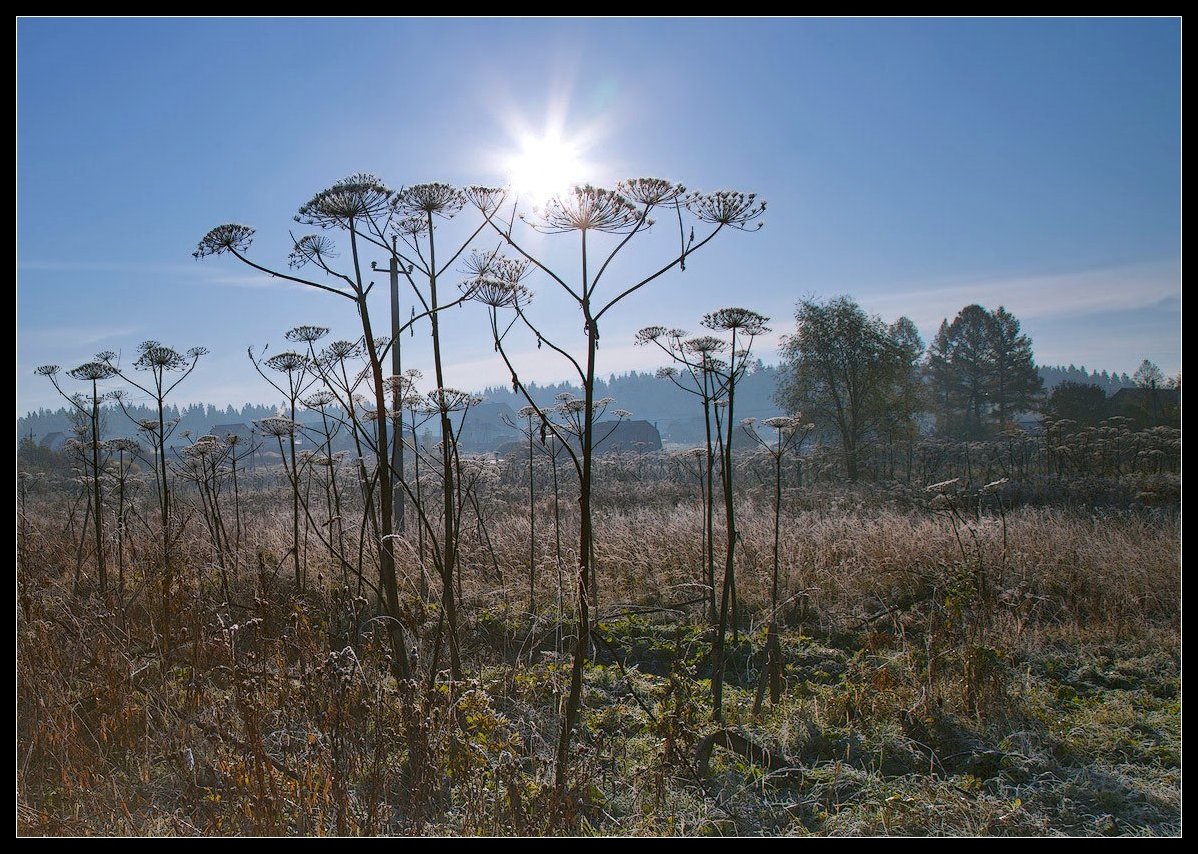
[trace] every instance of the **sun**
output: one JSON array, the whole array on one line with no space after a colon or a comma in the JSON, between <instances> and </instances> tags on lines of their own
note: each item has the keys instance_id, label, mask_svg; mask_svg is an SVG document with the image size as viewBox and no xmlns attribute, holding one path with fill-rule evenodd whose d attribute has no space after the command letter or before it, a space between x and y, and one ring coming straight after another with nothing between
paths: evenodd
<instances>
[{"instance_id":1,"label":"sun","mask_svg":"<svg viewBox=\"0 0 1198 854\"><path fill-rule=\"evenodd\" d=\"M521 139L519 151L508 160L507 167L511 187L519 196L536 205L540 205L585 180L586 165L583 161L579 146L555 133L547 133L542 136L525 136Z\"/></svg>"}]
</instances>

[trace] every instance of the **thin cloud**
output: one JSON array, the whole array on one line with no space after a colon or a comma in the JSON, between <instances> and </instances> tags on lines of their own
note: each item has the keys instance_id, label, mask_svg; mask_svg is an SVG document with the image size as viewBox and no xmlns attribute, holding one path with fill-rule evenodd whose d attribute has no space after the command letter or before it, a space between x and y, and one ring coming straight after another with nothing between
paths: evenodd
<instances>
[{"instance_id":1,"label":"thin cloud","mask_svg":"<svg viewBox=\"0 0 1198 854\"><path fill-rule=\"evenodd\" d=\"M522 382L542 385L564 382L578 384L579 378L565 359L552 353L553 358L546 357L546 351L530 348L508 353ZM651 373L670 363L669 357L656 348L628 345L616 347L601 347L598 376L605 378L612 374L620 375L633 371ZM500 356L494 356L446 365L447 381L463 388L477 390L485 386L502 386L511 376ZM774 331L754 339L753 358L761 358L766 364L776 361L777 351L785 332Z\"/></svg>"},{"instance_id":2,"label":"thin cloud","mask_svg":"<svg viewBox=\"0 0 1198 854\"><path fill-rule=\"evenodd\" d=\"M18 270L60 272L102 272L176 274L195 271L195 266L173 263L137 262L72 261L42 260L17 261Z\"/></svg>"},{"instance_id":3,"label":"thin cloud","mask_svg":"<svg viewBox=\"0 0 1198 854\"><path fill-rule=\"evenodd\" d=\"M89 346L110 340L135 336L142 327L134 326L108 327L82 326L58 326L29 329L18 330L18 340L22 348L32 345L76 345Z\"/></svg>"},{"instance_id":4,"label":"thin cloud","mask_svg":"<svg viewBox=\"0 0 1198 854\"><path fill-rule=\"evenodd\" d=\"M908 285L890 293L861 295L861 304L887 318L900 314L908 315L921 329L935 328L943 318L952 318L965 305L976 303L992 309L1002 304L1022 319L1073 318L1107 312L1120 312L1154 306L1167 306L1180 295L1179 273L1173 264L1152 263L1076 271L1064 273L992 278L934 286Z\"/></svg>"},{"instance_id":5,"label":"thin cloud","mask_svg":"<svg viewBox=\"0 0 1198 854\"><path fill-rule=\"evenodd\" d=\"M225 275L221 274L208 278L208 282L216 286L264 290L287 290L308 293L316 292L316 289L294 282L264 275Z\"/></svg>"}]
</instances>

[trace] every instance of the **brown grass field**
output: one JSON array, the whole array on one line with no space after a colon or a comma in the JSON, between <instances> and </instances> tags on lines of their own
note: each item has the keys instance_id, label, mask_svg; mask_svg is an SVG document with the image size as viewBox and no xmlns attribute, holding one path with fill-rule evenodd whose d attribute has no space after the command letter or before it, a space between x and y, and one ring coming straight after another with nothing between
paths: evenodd
<instances>
[{"instance_id":1,"label":"brown grass field","mask_svg":"<svg viewBox=\"0 0 1198 854\"><path fill-rule=\"evenodd\" d=\"M289 570L290 508L282 487L259 484L245 498L243 542L223 557L227 597L209 539L193 513L176 549L172 645L157 643L161 598L150 516L133 525L108 560L112 578L119 558L126 586L100 597L80 541L80 510L61 488L32 490L20 519L18 550L17 829L20 835L1171 835L1180 834L1180 523L1176 507L1091 508L962 506L959 518L929 503L921 490L821 486L786 490L781 532L781 694L754 713L769 613L774 518L766 491L755 487L740 495L736 631L730 647L723 725L711 721L711 628L705 611L700 501L680 483L624 485L614 478L602 490L598 542L598 619L569 791L552 786L554 746L568 667L575 514L562 494L560 563L552 501L539 486L531 593L528 494L497 484L463 526L464 555L460 577L464 683L433 672L403 684L391 677L371 591L331 562L315 537L305 538L309 589L297 594ZM418 542L404 541L403 605L415 662L427 670L440 615Z\"/></svg>"}]
</instances>

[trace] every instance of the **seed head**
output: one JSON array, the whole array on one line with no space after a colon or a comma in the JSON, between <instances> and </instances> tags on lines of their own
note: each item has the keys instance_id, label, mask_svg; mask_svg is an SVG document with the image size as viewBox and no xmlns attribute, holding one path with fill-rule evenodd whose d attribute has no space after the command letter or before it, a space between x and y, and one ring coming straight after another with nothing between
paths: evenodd
<instances>
[{"instance_id":1,"label":"seed head","mask_svg":"<svg viewBox=\"0 0 1198 854\"><path fill-rule=\"evenodd\" d=\"M451 218L458 213L467 201L466 194L446 183L435 182L413 185L402 189L395 194L391 201L391 206L394 211L402 216L425 215L434 214L444 218Z\"/></svg>"},{"instance_id":2,"label":"seed head","mask_svg":"<svg viewBox=\"0 0 1198 854\"><path fill-rule=\"evenodd\" d=\"M771 331L765 325L769 318L752 310L736 307L721 309L705 315L702 321L702 325L712 330L735 330L748 335L759 335Z\"/></svg>"},{"instance_id":3,"label":"seed head","mask_svg":"<svg viewBox=\"0 0 1198 854\"><path fill-rule=\"evenodd\" d=\"M140 450L140 446L135 440L128 438L113 438L102 443L102 447L106 450L116 452L131 453L136 453Z\"/></svg>"},{"instance_id":4,"label":"seed head","mask_svg":"<svg viewBox=\"0 0 1198 854\"><path fill-rule=\"evenodd\" d=\"M326 327L311 325L302 325L289 330L285 335L286 339L293 342L299 342L312 343L326 336L330 330Z\"/></svg>"},{"instance_id":5,"label":"seed head","mask_svg":"<svg viewBox=\"0 0 1198 854\"><path fill-rule=\"evenodd\" d=\"M248 226L230 223L218 226L209 231L200 241L193 255L197 260L212 255L219 255L228 252L239 254L244 253L251 244L255 230Z\"/></svg>"},{"instance_id":6,"label":"seed head","mask_svg":"<svg viewBox=\"0 0 1198 854\"><path fill-rule=\"evenodd\" d=\"M801 424L801 419L783 416L778 416L764 419L763 423L773 428L781 431L794 430Z\"/></svg>"},{"instance_id":7,"label":"seed head","mask_svg":"<svg viewBox=\"0 0 1198 854\"><path fill-rule=\"evenodd\" d=\"M728 344L724 340L711 336L699 336L686 340L683 345L686 350L692 353L705 356L720 352L728 348Z\"/></svg>"},{"instance_id":8,"label":"seed head","mask_svg":"<svg viewBox=\"0 0 1198 854\"><path fill-rule=\"evenodd\" d=\"M326 389L321 389L301 401L304 406L310 409L320 409L334 402L336 398L334 394Z\"/></svg>"},{"instance_id":9,"label":"seed head","mask_svg":"<svg viewBox=\"0 0 1198 854\"><path fill-rule=\"evenodd\" d=\"M674 204L685 194L686 188L679 184L675 184L667 180L658 178L635 178L619 182L616 187L622 195L631 200L646 206L657 206Z\"/></svg>"},{"instance_id":10,"label":"seed head","mask_svg":"<svg viewBox=\"0 0 1198 854\"><path fill-rule=\"evenodd\" d=\"M634 229L641 218L641 213L634 204L617 191L582 184L550 200L545 206L539 217L540 221L532 224L534 228L547 233L563 233L571 231L596 231L612 233L626 233Z\"/></svg>"},{"instance_id":11,"label":"seed head","mask_svg":"<svg viewBox=\"0 0 1198 854\"><path fill-rule=\"evenodd\" d=\"M308 357L302 354L291 351L287 351L276 355L266 360L265 364L272 369L289 374L298 371L306 369L310 363Z\"/></svg>"},{"instance_id":12,"label":"seed head","mask_svg":"<svg viewBox=\"0 0 1198 854\"><path fill-rule=\"evenodd\" d=\"M79 380L94 381L104 380L113 376L116 372L112 366L102 362L92 361L79 366L69 371L68 374L75 379Z\"/></svg>"},{"instance_id":13,"label":"seed head","mask_svg":"<svg viewBox=\"0 0 1198 854\"><path fill-rule=\"evenodd\" d=\"M709 193L692 193L685 200L686 207L701 221L750 231L749 225L763 214L766 206L764 201L756 202L756 194L725 190ZM752 230L760 229L762 223L758 222Z\"/></svg>"},{"instance_id":14,"label":"seed head","mask_svg":"<svg viewBox=\"0 0 1198 854\"><path fill-rule=\"evenodd\" d=\"M391 228L394 234L402 238L409 240L424 234L428 231L428 223L426 217L418 215L411 215L393 221Z\"/></svg>"},{"instance_id":15,"label":"seed head","mask_svg":"<svg viewBox=\"0 0 1198 854\"><path fill-rule=\"evenodd\" d=\"M155 341L145 341L139 347L140 354L134 363L134 367L139 370L161 370L170 371L182 369L186 363L184 356L172 348Z\"/></svg>"},{"instance_id":16,"label":"seed head","mask_svg":"<svg viewBox=\"0 0 1198 854\"><path fill-rule=\"evenodd\" d=\"M642 346L655 341L668 334L668 330L662 326L651 326L640 329L634 336L634 344Z\"/></svg>"},{"instance_id":17,"label":"seed head","mask_svg":"<svg viewBox=\"0 0 1198 854\"><path fill-rule=\"evenodd\" d=\"M467 200L482 212L485 216L489 216L495 212L503 202L507 194L506 189L473 185L465 188L463 193Z\"/></svg>"},{"instance_id":18,"label":"seed head","mask_svg":"<svg viewBox=\"0 0 1198 854\"><path fill-rule=\"evenodd\" d=\"M278 437L286 436L294 434L299 427L298 423L288 418L281 416L273 416L262 419L253 422L262 434Z\"/></svg>"},{"instance_id":19,"label":"seed head","mask_svg":"<svg viewBox=\"0 0 1198 854\"><path fill-rule=\"evenodd\" d=\"M293 248L288 257L288 264L294 269L299 269L311 262L315 262L324 266L328 260L336 257L335 244L329 237L319 234L311 234L302 237L294 243Z\"/></svg>"},{"instance_id":20,"label":"seed head","mask_svg":"<svg viewBox=\"0 0 1198 854\"><path fill-rule=\"evenodd\" d=\"M488 277L470 280L462 283L461 288L467 299L473 300L495 308L520 308L531 302L532 295L528 288L520 284Z\"/></svg>"},{"instance_id":21,"label":"seed head","mask_svg":"<svg viewBox=\"0 0 1198 854\"><path fill-rule=\"evenodd\" d=\"M299 222L323 228L336 227L348 228L355 220L372 218L385 212L392 193L376 176L368 173L358 173L338 181L330 187L315 194L308 202L301 206L295 219Z\"/></svg>"},{"instance_id":22,"label":"seed head","mask_svg":"<svg viewBox=\"0 0 1198 854\"><path fill-rule=\"evenodd\" d=\"M322 353L322 357L333 360L338 360L355 357L360 351L359 343L342 340L338 340L329 344Z\"/></svg>"},{"instance_id":23,"label":"seed head","mask_svg":"<svg viewBox=\"0 0 1198 854\"><path fill-rule=\"evenodd\" d=\"M431 413L445 413L463 411L482 402L482 398L460 390L449 388L440 388L429 392L425 397L425 411Z\"/></svg>"}]
</instances>

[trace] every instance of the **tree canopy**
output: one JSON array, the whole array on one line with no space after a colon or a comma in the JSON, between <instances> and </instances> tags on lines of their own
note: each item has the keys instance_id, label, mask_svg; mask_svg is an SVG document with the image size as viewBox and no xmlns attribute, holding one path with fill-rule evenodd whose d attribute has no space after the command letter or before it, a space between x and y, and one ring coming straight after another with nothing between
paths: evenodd
<instances>
[{"instance_id":1,"label":"tree canopy","mask_svg":"<svg viewBox=\"0 0 1198 854\"><path fill-rule=\"evenodd\" d=\"M993 428L1006 426L1017 413L1035 409L1043 388L1043 382L1034 363L1031 339L1021 332L1019 321L1002 306L992 312L974 303L962 309L952 321L944 320L930 345L924 368L932 408L936 415L938 432L976 438L986 435Z\"/></svg>"},{"instance_id":2,"label":"tree canopy","mask_svg":"<svg viewBox=\"0 0 1198 854\"><path fill-rule=\"evenodd\" d=\"M825 301L805 297L796 308L796 332L785 339L782 350L783 359L778 402L791 413L800 412L840 440L847 476L856 479L862 444L872 438L891 438L913 434L918 406L917 366L924 347L914 323L904 316L888 325L880 317L868 315L851 297L843 296Z\"/></svg>"}]
</instances>

